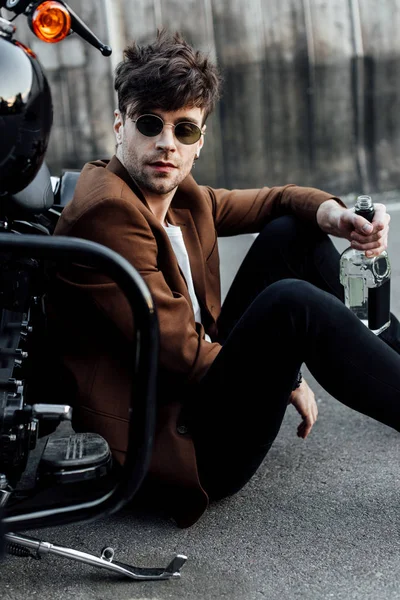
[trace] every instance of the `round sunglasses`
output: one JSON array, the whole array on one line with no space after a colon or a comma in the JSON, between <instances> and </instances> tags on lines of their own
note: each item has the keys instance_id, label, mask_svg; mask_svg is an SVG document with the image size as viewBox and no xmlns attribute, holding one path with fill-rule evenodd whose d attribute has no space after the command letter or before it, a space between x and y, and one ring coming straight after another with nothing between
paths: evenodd
<instances>
[{"instance_id":1,"label":"round sunglasses","mask_svg":"<svg viewBox=\"0 0 400 600\"><path fill-rule=\"evenodd\" d=\"M160 134L166 124L162 118L153 114L146 114L139 116L136 120L132 120L136 125L139 132L145 136L150 137L154 137ZM205 133L195 124L191 122L180 122L175 125L171 124L176 138L181 144L190 145L196 143Z\"/></svg>"}]
</instances>

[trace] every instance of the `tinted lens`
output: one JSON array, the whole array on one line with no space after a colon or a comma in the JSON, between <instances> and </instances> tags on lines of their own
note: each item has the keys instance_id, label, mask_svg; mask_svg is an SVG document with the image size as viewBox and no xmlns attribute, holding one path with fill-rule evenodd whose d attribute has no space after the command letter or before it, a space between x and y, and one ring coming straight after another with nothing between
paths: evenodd
<instances>
[{"instance_id":1,"label":"tinted lens","mask_svg":"<svg viewBox=\"0 0 400 600\"><path fill-rule=\"evenodd\" d=\"M136 121L136 126L140 133L146 136L151 137L157 136L163 129L164 124L161 118L160 118L155 115L141 115Z\"/></svg>"},{"instance_id":2,"label":"tinted lens","mask_svg":"<svg viewBox=\"0 0 400 600\"><path fill-rule=\"evenodd\" d=\"M153 137L158 135L163 131L164 123L162 119L156 115L149 114L140 116L135 122L137 128L140 133L148 137ZM195 143L201 138L201 129L196 124L189 122L180 122L174 128L174 133L179 142L188 145Z\"/></svg>"},{"instance_id":3,"label":"tinted lens","mask_svg":"<svg viewBox=\"0 0 400 600\"><path fill-rule=\"evenodd\" d=\"M201 131L199 127L193 123L187 122L178 123L175 127L175 136L181 143L189 145L195 143L200 139L201 135Z\"/></svg>"}]
</instances>

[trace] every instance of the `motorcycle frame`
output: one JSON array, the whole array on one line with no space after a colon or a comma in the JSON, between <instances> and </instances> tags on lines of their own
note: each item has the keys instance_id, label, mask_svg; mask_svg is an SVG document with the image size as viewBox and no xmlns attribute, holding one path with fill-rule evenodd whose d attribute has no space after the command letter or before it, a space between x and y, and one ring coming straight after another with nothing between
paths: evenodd
<instances>
[{"instance_id":1,"label":"motorcycle frame","mask_svg":"<svg viewBox=\"0 0 400 600\"><path fill-rule=\"evenodd\" d=\"M126 296L135 319L135 328L132 346L132 376L135 382L135 394L132 393L129 411L129 432L126 458L117 484L113 489L97 499L65 507L51 508L20 514L6 514L2 520L3 529L8 532L56 526L79 521L93 521L117 512L135 496L146 474L150 463L154 435L156 407L155 398L158 355L158 322L154 304L150 293L144 281L132 265L118 253L98 243L72 237L60 236L46 238L35 235L26 235L20 236L7 233L0 233L0 252L11 252L13 256L28 256L33 258L54 260L67 259L99 269L113 280Z\"/></svg>"}]
</instances>

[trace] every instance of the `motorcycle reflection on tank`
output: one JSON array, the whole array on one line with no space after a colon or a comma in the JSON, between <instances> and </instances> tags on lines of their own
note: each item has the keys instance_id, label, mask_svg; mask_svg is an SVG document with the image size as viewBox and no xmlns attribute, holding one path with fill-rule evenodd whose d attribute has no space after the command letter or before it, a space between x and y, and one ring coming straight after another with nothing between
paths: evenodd
<instances>
[{"instance_id":1,"label":"motorcycle reflection on tank","mask_svg":"<svg viewBox=\"0 0 400 600\"><path fill-rule=\"evenodd\" d=\"M150 461L155 419L155 386L158 344L158 322L150 293L143 280L130 263L106 247L84 240L50 235L63 206L56 206L50 174L44 161L53 117L51 93L46 76L34 52L15 38L16 27L3 17L2 8L16 16L25 15L33 32L44 41L57 42L74 32L108 56L112 50L99 40L65 2L16 0L0 0L0 548L16 555L39 557L43 554L54 554L117 572L133 579L166 579L180 576L180 569L187 558L177 554L166 568L137 568L114 561L114 550L107 547L99 557L25 536L21 531L104 517L117 511L133 498L144 478ZM91 433L75 433L71 427L72 409L57 388L57 365L53 362L47 336L45 303L46 287L57 261L71 260L100 269L117 283L127 297L137 325L132 351L132 372L135 379L135 403L131 402L127 457L123 467L114 465L108 444L101 436Z\"/></svg>"}]
</instances>

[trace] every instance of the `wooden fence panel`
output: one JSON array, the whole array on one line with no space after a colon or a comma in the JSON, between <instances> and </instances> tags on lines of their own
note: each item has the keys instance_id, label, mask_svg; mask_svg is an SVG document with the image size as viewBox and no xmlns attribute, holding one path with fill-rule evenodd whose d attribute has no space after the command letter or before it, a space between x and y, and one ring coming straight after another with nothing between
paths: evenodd
<instances>
[{"instance_id":1,"label":"wooden fence panel","mask_svg":"<svg viewBox=\"0 0 400 600\"><path fill-rule=\"evenodd\" d=\"M265 80L264 84L265 96L265 118L267 125L267 155L270 168L269 184L278 185L289 182L304 184L308 183L308 175L310 171L310 157L309 134L310 129L307 91L309 87L308 60L308 50L306 40L304 15L301 2L294 0L274 0L268 3L262 2L265 43Z\"/></svg>"},{"instance_id":2,"label":"wooden fence panel","mask_svg":"<svg viewBox=\"0 0 400 600\"><path fill-rule=\"evenodd\" d=\"M121 59L123 46L134 38L141 43L154 39L158 26L181 31L190 42L215 58L225 78L224 95L215 113L208 122L205 148L196 166L196 180L216 186L241 187L282 184L288 182L323 187L337 194L382 191L400 188L400 55L400 0L284 0L113 0L105 11L107 0L69 0L72 7L89 25L99 38L107 43L110 29L110 17L120 18L117 49L111 61L75 36L56 46L47 46L32 36L21 17L17 22L20 40L32 45L46 67L54 99L54 125L47 157L54 175L63 167L81 168L85 161L110 156L114 153L113 114L115 99L112 82L114 65Z\"/></svg>"},{"instance_id":3,"label":"wooden fence panel","mask_svg":"<svg viewBox=\"0 0 400 600\"><path fill-rule=\"evenodd\" d=\"M365 81L364 92L367 105L365 143L369 170L374 176L371 182L371 190L382 190L400 188L400 75L400 38L398 34L400 27L400 3L396 0L385 0L384 4L379 11L375 2L368 0L361 0L360 5L360 18L361 22L365 69Z\"/></svg>"},{"instance_id":4,"label":"wooden fence panel","mask_svg":"<svg viewBox=\"0 0 400 600\"><path fill-rule=\"evenodd\" d=\"M122 2L123 8L123 12L125 20L125 30L126 42L129 43L134 40L140 43L148 41L153 38L157 29L160 25L159 19L160 17L159 4L159 0L139 0L132 2L132 0L125 0Z\"/></svg>"},{"instance_id":5,"label":"wooden fence panel","mask_svg":"<svg viewBox=\"0 0 400 600\"><path fill-rule=\"evenodd\" d=\"M264 186L266 178L266 164L264 148L263 69L263 41L261 21L261 1L256 0L248 5L245 11L242 0L213 0L213 12L216 52L222 74L224 78L223 97L219 108L223 153L222 158L226 180L230 182L230 187L257 187L257 182Z\"/></svg>"},{"instance_id":6,"label":"wooden fence panel","mask_svg":"<svg viewBox=\"0 0 400 600\"><path fill-rule=\"evenodd\" d=\"M357 154L354 117L354 83L351 58L354 54L353 27L348 0L312 0L303 0L306 16L308 11L307 36L311 46L310 51L311 93L310 97L311 111L311 144L313 157L309 179L313 185L324 186L330 191L341 190L348 186L353 190L357 187L359 175L357 164Z\"/></svg>"}]
</instances>

